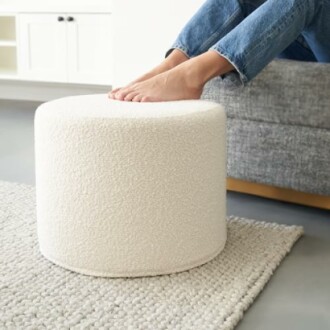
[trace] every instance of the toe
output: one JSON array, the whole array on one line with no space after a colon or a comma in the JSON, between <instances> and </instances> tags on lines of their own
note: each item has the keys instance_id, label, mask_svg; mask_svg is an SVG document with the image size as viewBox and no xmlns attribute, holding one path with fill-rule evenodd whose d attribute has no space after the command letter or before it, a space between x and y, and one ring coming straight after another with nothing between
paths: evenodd
<instances>
[{"instance_id":1,"label":"toe","mask_svg":"<svg viewBox=\"0 0 330 330\"><path fill-rule=\"evenodd\" d=\"M148 96L144 96L141 98L141 102L151 102L151 98Z\"/></svg>"},{"instance_id":2,"label":"toe","mask_svg":"<svg viewBox=\"0 0 330 330\"><path fill-rule=\"evenodd\" d=\"M115 89L114 89L109 92L108 95L110 98L115 98L115 94L122 88L120 87Z\"/></svg>"},{"instance_id":3,"label":"toe","mask_svg":"<svg viewBox=\"0 0 330 330\"><path fill-rule=\"evenodd\" d=\"M132 93L128 93L124 98L124 101L132 101L133 99L137 94L137 92L130 92Z\"/></svg>"},{"instance_id":4,"label":"toe","mask_svg":"<svg viewBox=\"0 0 330 330\"><path fill-rule=\"evenodd\" d=\"M118 100L120 100L124 101L126 96L127 96L132 93L137 93L138 91L138 86L133 85L129 85L128 87L122 88L115 94L115 98Z\"/></svg>"},{"instance_id":5,"label":"toe","mask_svg":"<svg viewBox=\"0 0 330 330\"><path fill-rule=\"evenodd\" d=\"M129 92L129 91L126 90L126 89L122 89L120 90L116 93L115 94L115 99L118 100L124 100L124 99Z\"/></svg>"},{"instance_id":6,"label":"toe","mask_svg":"<svg viewBox=\"0 0 330 330\"><path fill-rule=\"evenodd\" d=\"M136 95L132 100L132 102L141 102L143 96L140 94Z\"/></svg>"}]
</instances>

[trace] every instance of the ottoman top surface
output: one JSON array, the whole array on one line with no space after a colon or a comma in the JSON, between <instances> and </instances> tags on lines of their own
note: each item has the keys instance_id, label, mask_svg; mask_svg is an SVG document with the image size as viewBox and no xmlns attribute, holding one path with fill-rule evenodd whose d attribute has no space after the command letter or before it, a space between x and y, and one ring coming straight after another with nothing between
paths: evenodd
<instances>
[{"instance_id":1,"label":"ottoman top surface","mask_svg":"<svg viewBox=\"0 0 330 330\"><path fill-rule=\"evenodd\" d=\"M44 103L37 108L38 115L42 114L53 117L62 117L113 118L148 118L167 117L180 116L203 112L220 108L222 111L222 106L214 102L202 100L189 100L162 102L134 102L120 101L109 99L107 94L95 94L91 95L85 95L65 97Z\"/></svg>"}]
</instances>

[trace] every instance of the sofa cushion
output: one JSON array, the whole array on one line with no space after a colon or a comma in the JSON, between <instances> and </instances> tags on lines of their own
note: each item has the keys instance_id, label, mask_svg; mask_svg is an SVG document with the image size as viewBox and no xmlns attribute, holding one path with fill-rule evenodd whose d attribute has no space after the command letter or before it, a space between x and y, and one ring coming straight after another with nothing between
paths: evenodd
<instances>
[{"instance_id":1,"label":"sofa cushion","mask_svg":"<svg viewBox=\"0 0 330 330\"><path fill-rule=\"evenodd\" d=\"M220 103L225 106L228 117L249 120L305 126L321 128L330 128L330 63L324 63L306 62L280 59L276 59L269 64L262 72L245 86L242 85L237 74L232 72L222 77L217 77L213 79L206 84L202 95L202 99L212 100Z\"/></svg>"}]
</instances>

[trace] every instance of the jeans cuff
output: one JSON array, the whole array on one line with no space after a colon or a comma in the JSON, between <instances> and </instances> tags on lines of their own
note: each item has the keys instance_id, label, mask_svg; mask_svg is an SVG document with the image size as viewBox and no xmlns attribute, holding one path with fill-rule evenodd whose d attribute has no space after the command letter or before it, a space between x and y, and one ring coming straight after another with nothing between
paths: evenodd
<instances>
[{"instance_id":1,"label":"jeans cuff","mask_svg":"<svg viewBox=\"0 0 330 330\"><path fill-rule=\"evenodd\" d=\"M233 56L229 55L225 52L220 49L219 48L219 47L212 46L212 47L208 49L211 50L216 51L219 55L223 57L234 67L238 74L241 81L242 85L246 85L249 80L247 76L242 72L244 71L240 69L238 64L236 63L238 62L233 59Z\"/></svg>"},{"instance_id":2,"label":"jeans cuff","mask_svg":"<svg viewBox=\"0 0 330 330\"><path fill-rule=\"evenodd\" d=\"M188 53L188 49L182 45L177 43L176 43L172 45L170 49L166 52L165 57L166 59L169 56L174 49L180 50L182 52L189 58L191 58L191 57Z\"/></svg>"}]
</instances>

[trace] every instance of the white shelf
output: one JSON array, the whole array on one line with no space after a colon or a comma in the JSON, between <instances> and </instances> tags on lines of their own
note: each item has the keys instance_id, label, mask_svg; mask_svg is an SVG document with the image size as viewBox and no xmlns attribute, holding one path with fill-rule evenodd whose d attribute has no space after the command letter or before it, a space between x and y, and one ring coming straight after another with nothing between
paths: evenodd
<instances>
[{"instance_id":1,"label":"white shelf","mask_svg":"<svg viewBox=\"0 0 330 330\"><path fill-rule=\"evenodd\" d=\"M17 77L17 72L14 70L7 69L1 68L0 69L0 79L5 79L10 80L15 79L16 81Z\"/></svg>"},{"instance_id":2,"label":"white shelf","mask_svg":"<svg viewBox=\"0 0 330 330\"><path fill-rule=\"evenodd\" d=\"M16 41L12 40L0 40L0 47L15 47L16 45Z\"/></svg>"}]
</instances>

